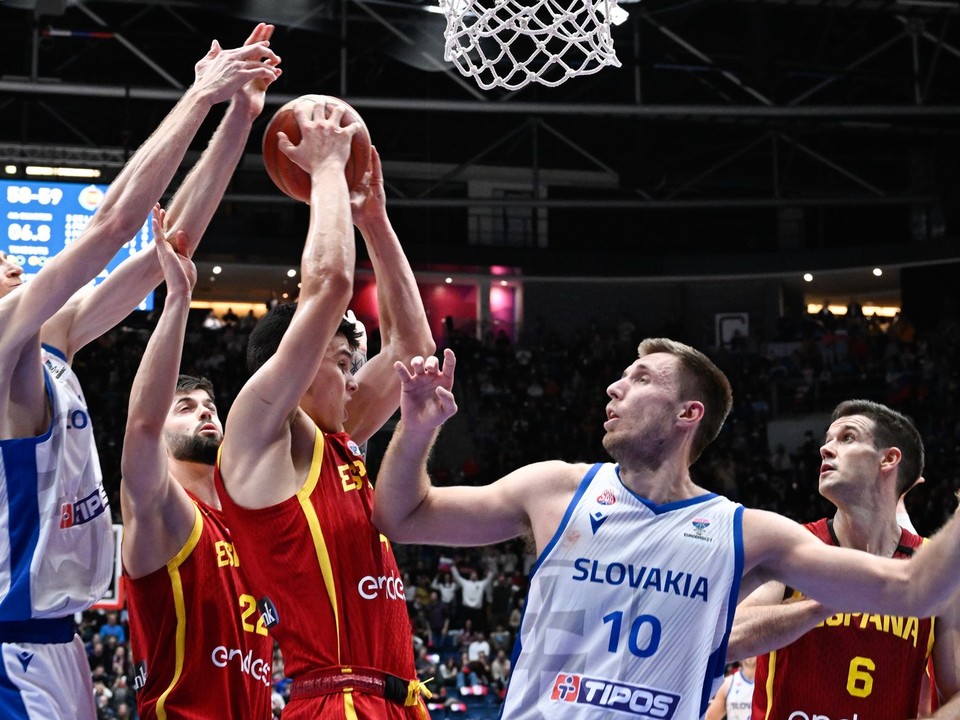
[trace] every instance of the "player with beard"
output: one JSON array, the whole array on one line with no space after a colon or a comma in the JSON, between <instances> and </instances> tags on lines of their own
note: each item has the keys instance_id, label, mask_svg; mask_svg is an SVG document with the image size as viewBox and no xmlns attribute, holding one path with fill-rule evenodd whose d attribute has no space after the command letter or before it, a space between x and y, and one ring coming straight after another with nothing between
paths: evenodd
<instances>
[{"instance_id":1,"label":"player with beard","mask_svg":"<svg viewBox=\"0 0 960 720\"><path fill-rule=\"evenodd\" d=\"M148 343L131 391L122 463L121 504L125 525L121 552L128 593L132 654L140 718L269 718L272 643L240 574L240 563L225 525L212 476L223 431L209 380L178 374L184 331L197 269L182 252L183 234L177 235L177 252L162 238L162 211L155 223L159 256L167 285L167 295L162 315Z\"/></svg>"},{"instance_id":2,"label":"player with beard","mask_svg":"<svg viewBox=\"0 0 960 720\"><path fill-rule=\"evenodd\" d=\"M539 462L521 468L485 487L433 487L425 468L438 427L456 412L453 384L455 356L446 349L442 366L437 358L414 357L409 365L395 364L402 383L401 418L378 473L374 522L393 542L484 546L531 534L538 552L517 644L517 655L501 717L510 720L584 720L622 713L675 719L702 717L723 676L729 632L737 599L773 577L833 607L924 617L960 590L960 520L957 516L907 562L825 544L791 520L770 512L746 509L693 483L688 469L719 432L733 402L729 382L716 365L696 349L668 339L646 339L638 347L638 357L609 387L604 447L616 463Z\"/></svg>"}]
</instances>

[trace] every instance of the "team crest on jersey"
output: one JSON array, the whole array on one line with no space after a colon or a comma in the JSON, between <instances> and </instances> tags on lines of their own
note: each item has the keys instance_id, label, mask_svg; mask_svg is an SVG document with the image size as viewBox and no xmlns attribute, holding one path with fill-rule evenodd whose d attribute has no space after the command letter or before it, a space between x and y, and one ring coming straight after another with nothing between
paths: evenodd
<instances>
[{"instance_id":1,"label":"team crest on jersey","mask_svg":"<svg viewBox=\"0 0 960 720\"><path fill-rule=\"evenodd\" d=\"M616 711L646 718L653 718L659 720L670 720L674 716L681 696L656 689L597 678L592 678L570 673L558 673L550 693L550 701L590 705L609 711Z\"/></svg>"},{"instance_id":2,"label":"team crest on jersey","mask_svg":"<svg viewBox=\"0 0 960 720\"><path fill-rule=\"evenodd\" d=\"M711 524L711 520L704 518L694 518L691 522L693 529L693 533L686 532L682 535L688 538L700 540L708 542L712 542L712 538L706 536L706 532Z\"/></svg>"},{"instance_id":3,"label":"team crest on jersey","mask_svg":"<svg viewBox=\"0 0 960 720\"><path fill-rule=\"evenodd\" d=\"M597 499L597 502L602 505L612 505L616 503L616 497L610 489L605 489Z\"/></svg>"},{"instance_id":4,"label":"team crest on jersey","mask_svg":"<svg viewBox=\"0 0 960 720\"><path fill-rule=\"evenodd\" d=\"M352 439L347 442L347 446L351 453L357 456L362 456L362 452L360 448Z\"/></svg>"}]
</instances>

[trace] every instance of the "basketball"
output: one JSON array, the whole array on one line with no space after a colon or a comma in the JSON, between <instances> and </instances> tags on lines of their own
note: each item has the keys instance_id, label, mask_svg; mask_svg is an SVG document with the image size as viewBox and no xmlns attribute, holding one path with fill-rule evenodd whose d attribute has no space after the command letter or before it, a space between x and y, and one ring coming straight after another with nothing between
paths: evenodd
<instances>
[{"instance_id":1,"label":"basketball","mask_svg":"<svg viewBox=\"0 0 960 720\"><path fill-rule=\"evenodd\" d=\"M340 123L342 127L354 122L359 122L362 128L352 137L351 152L345 168L345 174L348 186L352 190L357 188L369 166L371 154L371 139L366 126L359 114L346 102L336 97L316 95L304 95L283 105L272 117L264 133L262 145L263 162L269 176L281 191L294 199L309 203L311 186L310 176L279 149L278 132L283 131L293 144L300 144L301 134L293 109L296 104L304 100L317 102L323 99L329 104L336 104L346 107Z\"/></svg>"}]
</instances>

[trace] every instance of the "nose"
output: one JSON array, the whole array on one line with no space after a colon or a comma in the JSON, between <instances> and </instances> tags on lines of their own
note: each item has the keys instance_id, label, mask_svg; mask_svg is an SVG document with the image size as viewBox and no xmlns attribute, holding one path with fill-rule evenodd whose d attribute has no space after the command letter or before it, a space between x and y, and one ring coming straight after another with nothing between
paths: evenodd
<instances>
[{"instance_id":1,"label":"nose","mask_svg":"<svg viewBox=\"0 0 960 720\"><path fill-rule=\"evenodd\" d=\"M8 258L3 260L4 274L9 277L19 277L23 272L22 267L12 261Z\"/></svg>"},{"instance_id":2,"label":"nose","mask_svg":"<svg viewBox=\"0 0 960 720\"><path fill-rule=\"evenodd\" d=\"M609 397L616 399L620 397L620 385L622 381L618 380L608 386L606 392Z\"/></svg>"},{"instance_id":3,"label":"nose","mask_svg":"<svg viewBox=\"0 0 960 720\"><path fill-rule=\"evenodd\" d=\"M351 374L347 381L346 388L348 392L352 394L357 390L359 386L357 382Z\"/></svg>"},{"instance_id":4,"label":"nose","mask_svg":"<svg viewBox=\"0 0 960 720\"><path fill-rule=\"evenodd\" d=\"M199 408L198 418L204 421L212 419L213 415L212 410L206 407L201 405Z\"/></svg>"},{"instance_id":5,"label":"nose","mask_svg":"<svg viewBox=\"0 0 960 720\"><path fill-rule=\"evenodd\" d=\"M830 458L835 456L835 452L833 448L833 443L832 442L828 442L821 446L820 450L821 458L824 459Z\"/></svg>"}]
</instances>

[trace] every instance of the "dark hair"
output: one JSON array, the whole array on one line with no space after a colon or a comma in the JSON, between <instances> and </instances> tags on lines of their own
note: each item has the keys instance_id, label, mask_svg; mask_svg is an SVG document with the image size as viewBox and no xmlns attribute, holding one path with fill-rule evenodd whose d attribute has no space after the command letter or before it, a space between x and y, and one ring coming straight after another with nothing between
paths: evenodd
<instances>
[{"instance_id":1,"label":"dark hair","mask_svg":"<svg viewBox=\"0 0 960 720\"><path fill-rule=\"evenodd\" d=\"M258 322L249 336L247 350L247 364L249 372L253 374L263 366L276 352L284 335L292 320L297 304L297 302L278 305L265 314ZM345 336L352 351L359 347L360 334L355 324L343 317L336 332Z\"/></svg>"},{"instance_id":2,"label":"dark hair","mask_svg":"<svg viewBox=\"0 0 960 720\"><path fill-rule=\"evenodd\" d=\"M697 460L705 448L717 437L732 406L732 391L729 381L722 371L703 353L685 344L665 338L648 338L642 341L638 349L639 357L661 352L677 357L680 363L680 392L683 399L695 399L704 404L704 415L695 434L691 448L691 464Z\"/></svg>"},{"instance_id":3,"label":"dark hair","mask_svg":"<svg viewBox=\"0 0 960 720\"><path fill-rule=\"evenodd\" d=\"M215 403L216 399L212 382L206 378L201 376L199 377L182 374L178 376L175 394L187 394L197 390L204 390Z\"/></svg>"},{"instance_id":4,"label":"dark hair","mask_svg":"<svg viewBox=\"0 0 960 720\"><path fill-rule=\"evenodd\" d=\"M925 460L925 452L921 436L911 421L903 415L879 403L861 399L856 399L840 403L832 413L831 424L841 418L856 415L861 415L871 420L874 425L873 431L874 445L877 449L895 447L901 451L901 460L899 465L896 487L899 497L913 486L922 474Z\"/></svg>"}]
</instances>

